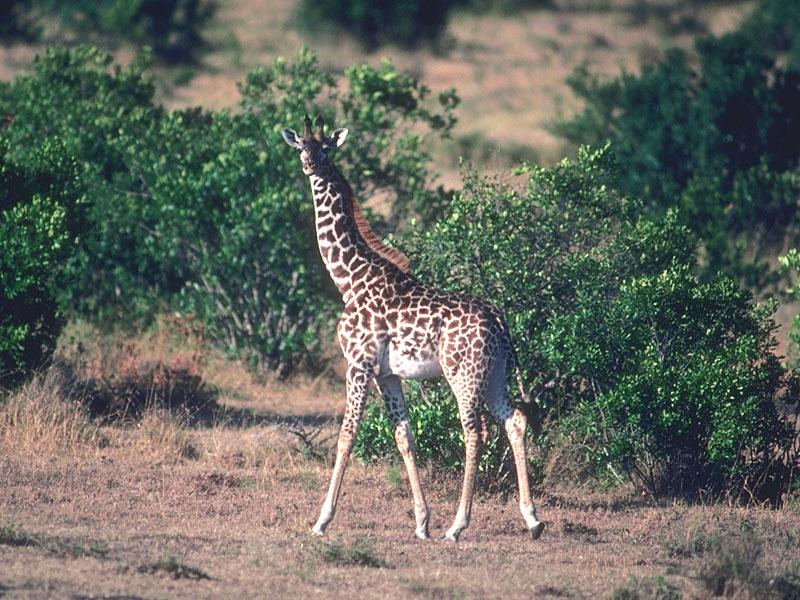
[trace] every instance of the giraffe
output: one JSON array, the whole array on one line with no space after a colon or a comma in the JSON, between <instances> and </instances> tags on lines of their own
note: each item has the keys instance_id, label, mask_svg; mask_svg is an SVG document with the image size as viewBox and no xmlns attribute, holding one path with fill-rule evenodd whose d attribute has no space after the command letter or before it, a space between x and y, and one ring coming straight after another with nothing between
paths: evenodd
<instances>
[{"instance_id":1,"label":"giraffe","mask_svg":"<svg viewBox=\"0 0 800 600\"><path fill-rule=\"evenodd\" d=\"M317 117L313 134L310 117L305 116L303 137L288 127L281 132L286 143L298 151L303 173L309 178L312 190L319 250L326 269L343 298L344 308L336 330L347 365L346 378L347 403L337 442L337 451L331 482L312 533L323 535L334 516L342 482L367 397L369 385L373 380L386 404L396 443L405 465L413 497L417 538L430 539L429 527L430 513L423 491L416 462L414 441L400 379L421 379L444 375L455 396L465 439L465 467L457 514L443 538L454 541L469 524L477 464L482 445L482 410L484 406L504 428L513 451L518 482L519 507L532 539L539 539L545 524L537 519L529 488L525 448L526 414L511 405L506 392L506 367L512 361L524 400L519 368L504 318L494 307L478 298L465 294L445 293L422 284L410 274L409 261L399 250L385 246L369 227L349 185L329 158L330 151L342 145L349 131L344 127L325 135L322 115Z\"/></svg>"}]
</instances>

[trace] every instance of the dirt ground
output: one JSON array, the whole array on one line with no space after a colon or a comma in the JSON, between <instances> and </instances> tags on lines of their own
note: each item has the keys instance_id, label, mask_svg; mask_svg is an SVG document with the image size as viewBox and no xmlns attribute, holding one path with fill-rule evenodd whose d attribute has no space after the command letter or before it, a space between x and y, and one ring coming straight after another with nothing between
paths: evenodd
<instances>
[{"instance_id":1,"label":"dirt ground","mask_svg":"<svg viewBox=\"0 0 800 600\"><path fill-rule=\"evenodd\" d=\"M741 598L800 598L800 507L793 503L779 510L655 503L627 489L597 493L546 482L535 489L539 515L548 525L539 541L529 540L513 494L489 494L479 485L472 523L457 543L415 540L411 497L401 465L364 466L352 459L336 517L323 540L310 534L328 483L343 390L336 380L300 380L289 384L256 382L237 365L223 361L204 361L202 390L211 392L216 411L202 418L185 418L177 406L170 412L152 407L131 422L101 425L87 416L83 400L64 397L54 368L12 396L0 410L0 597L9 598L329 598L704 598L719 593ZM441 537L454 515L459 487L458 475L445 475L426 467L422 477L432 511L431 532ZM122 351L136 355L140 373L153 357L139 347L118 343L118 353L109 350L105 367L90 366L94 358L78 369L126 367L118 358ZM161 361L192 371L198 366L180 352Z\"/></svg>"}]
</instances>

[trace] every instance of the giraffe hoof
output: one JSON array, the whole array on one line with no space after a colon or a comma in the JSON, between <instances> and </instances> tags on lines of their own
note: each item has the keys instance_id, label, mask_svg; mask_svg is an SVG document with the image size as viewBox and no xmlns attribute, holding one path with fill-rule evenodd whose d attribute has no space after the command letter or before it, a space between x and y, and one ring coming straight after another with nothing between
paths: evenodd
<instances>
[{"instance_id":1,"label":"giraffe hoof","mask_svg":"<svg viewBox=\"0 0 800 600\"><path fill-rule=\"evenodd\" d=\"M534 541L539 539L543 531L544 531L545 525L543 522L538 522L535 526L530 529L531 536Z\"/></svg>"},{"instance_id":2,"label":"giraffe hoof","mask_svg":"<svg viewBox=\"0 0 800 600\"><path fill-rule=\"evenodd\" d=\"M425 540L429 540L431 539L430 534L426 531L417 531L416 530L415 535L418 539Z\"/></svg>"},{"instance_id":3,"label":"giraffe hoof","mask_svg":"<svg viewBox=\"0 0 800 600\"><path fill-rule=\"evenodd\" d=\"M457 543L459 534L457 533L452 533L448 532L439 538L438 537L439 541Z\"/></svg>"}]
</instances>

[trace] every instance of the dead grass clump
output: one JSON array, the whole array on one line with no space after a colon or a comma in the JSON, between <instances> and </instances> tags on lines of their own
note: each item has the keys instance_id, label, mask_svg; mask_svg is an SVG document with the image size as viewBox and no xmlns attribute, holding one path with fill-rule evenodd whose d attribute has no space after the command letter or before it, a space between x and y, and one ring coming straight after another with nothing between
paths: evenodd
<instances>
[{"instance_id":1,"label":"dead grass clump","mask_svg":"<svg viewBox=\"0 0 800 600\"><path fill-rule=\"evenodd\" d=\"M89 417L86 407L69 395L69 383L58 369L51 369L35 376L32 380L13 393L0 409L0 443L18 452L41 455L55 451L83 447L95 447L104 445L107 441Z\"/></svg>"},{"instance_id":2,"label":"dead grass clump","mask_svg":"<svg viewBox=\"0 0 800 600\"><path fill-rule=\"evenodd\" d=\"M213 466L223 472L234 469L261 470L264 475L265 483L280 477L285 470L293 471L298 461L290 451L287 437L282 431L266 426L261 426L243 429L214 426L208 430L207 434L197 439L197 448L205 463Z\"/></svg>"},{"instance_id":3,"label":"dead grass clump","mask_svg":"<svg viewBox=\"0 0 800 600\"><path fill-rule=\"evenodd\" d=\"M726 535L713 540L703 555L697 571L697 579L709 595L750 599L770 599L779 600L800 598L800 571L797 564L783 569L768 568L764 559L764 546L760 538L754 535Z\"/></svg>"},{"instance_id":4,"label":"dead grass clump","mask_svg":"<svg viewBox=\"0 0 800 600\"><path fill-rule=\"evenodd\" d=\"M137 365L134 369L119 376L98 382L90 382L86 389L90 391L86 394L87 406L92 417L108 422L141 420L150 410L166 410L190 419L207 417L216 406L216 402L212 393L207 389L201 376L188 370L161 363L145 363Z\"/></svg>"},{"instance_id":5,"label":"dead grass clump","mask_svg":"<svg viewBox=\"0 0 800 600\"><path fill-rule=\"evenodd\" d=\"M684 527L677 527L671 530L669 535L661 538L660 543L670 558L689 558L697 556L702 556L713 544L716 538L709 530L705 524L701 524L693 526L690 524Z\"/></svg>"},{"instance_id":6,"label":"dead grass clump","mask_svg":"<svg viewBox=\"0 0 800 600\"><path fill-rule=\"evenodd\" d=\"M186 420L165 410L151 408L145 412L136 423L133 434L125 436L138 455L150 456L154 459L197 459L201 455L192 442L191 434L187 431Z\"/></svg>"},{"instance_id":7,"label":"dead grass clump","mask_svg":"<svg viewBox=\"0 0 800 600\"><path fill-rule=\"evenodd\" d=\"M167 315L159 318L153 330L134 338L104 336L87 324L80 321L69 325L60 342L55 364L71 381L76 394L87 406L90 416L108 423L140 420L151 409L164 409L192 419L208 417L217 406L215 393L207 386L203 377L205 350L202 326L189 317Z\"/></svg>"},{"instance_id":8,"label":"dead grass clump","mask_svg":"<svg viewBox=\"0 0 800 600\"><path fill-rule=\"evenodd\" d=\"M760 558L762 554L762 547L759 541L749 536L738 537L728 536L721 539L715 540L703 554L703 559L698 571L698 578L706 590L715 596L757 598L763 598L767 587L767 579L760 566Z\"/></svg>"}]
</instances>

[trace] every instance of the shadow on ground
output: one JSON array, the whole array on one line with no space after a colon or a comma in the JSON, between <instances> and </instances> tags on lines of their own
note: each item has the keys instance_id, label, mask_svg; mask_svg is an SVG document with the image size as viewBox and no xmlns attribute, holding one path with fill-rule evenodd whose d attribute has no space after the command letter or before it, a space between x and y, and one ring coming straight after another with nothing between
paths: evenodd
<instances>
[{"instance_id":1,"label":"shadow on ground","mask_svg":"<svg viewBox=\"0 0 800 600\"><path fill-rule=\"evenodd\" d=\"M103 424L132 424L138 422L149 410L164 410L184 420L186 426L201 428L221 425L226 427L239 428L267 425L281 425L293 429L323 426L331 421L330 415L319 413L287 416L275 413L230 407L219 403L219 391L205 382L202 377L188 368L167 366L161 363L147 363L133 374L126 374L117 378L98 378L81 376L70 362L58 360L50 368L56 371L63 396L84 406L92 419Z\"/></svg>"}]
</instances>

